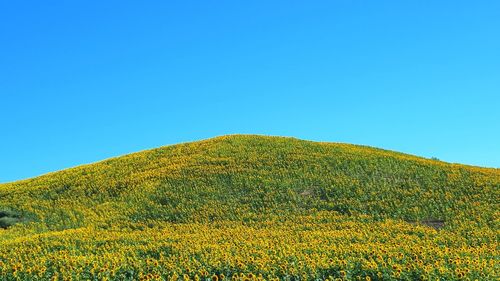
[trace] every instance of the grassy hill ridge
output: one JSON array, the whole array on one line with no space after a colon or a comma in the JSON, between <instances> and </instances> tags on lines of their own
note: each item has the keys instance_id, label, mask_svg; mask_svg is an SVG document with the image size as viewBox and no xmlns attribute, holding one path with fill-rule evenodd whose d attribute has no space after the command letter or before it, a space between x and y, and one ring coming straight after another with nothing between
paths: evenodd
<instances>
[{"instance_id":1,"label":"grassy hill ridge","mask_svg":"<svg viewBox=\"0 0 500 281\"><path fill-rule=\"evenodd\" d=\"M369 147L332 143L318 143L290 138L243 135L231 135L202 141L169 146L127 155L18 182L0 185L0 206L29 211L50 220L47 210L56 201L65 205L84 221L86 215L94 218L93 209L107 203L137 200L153 208L166 206L173 212L165 211L162 215L171 220L184 220L194 213L201 212L202 205L209 207L213 204L227 208L238 206L232 213L243 209L247 212L301 211L312 208L323 210L334 210L344 213L358 212L378 216L416 220L428 218L451 219L455 212L464 213L481 211L481 207L491 209L496 202L500 178L500 170L452 164ZM235 215L239 219L241 214L219 214L214 210L203 210L204 214L210 213L214 217ZM191 206L184 209L177 205L181 203L197 203L198 207ZM81 207L90 213L85 215L77 211ZM475 200L476 206L462 200ZM391 205L383 206L380 201L388 201ZM34 199L38 200L36 206L30 205ZM492 219L485 213L485 219ZM137 217L143 210L138 210Z\"/></svg>"},{"instance_id":2,"label":"grassy hill ridge","mask_svg":"<svg viewBox=\"0 0 500 281\"><path fill-rule=\"evenodd\" d=\"M185 274L191 278L224 274L229 275L260 273L268 278L299 279L300 274L307 274L305 279L356 276L384 279L402 276L412 279L423 274L424 267L399 269L390 267L387 260L379 265L369 253L396 260L398 265L411 264L408 259L398 259L398 251L419 256L430 269L436 261L428 255L443 255L447 251L461 257L480 258L488 263L498 258L498 243L500 188L500 170L447 163L370 147L336 143L320 143L290 138L247 135L229 135L206 140L163 147L122 156L21 181L0 185L0 206L12 226L0 232L0 245L28 245L25 256L0 249L0 276L3 263L9 265L3 276L14 276L8 256L13 255L25 263L51 262L41 253L59 248L66 252L51 257L61 263L60 267L51 266L50 277L64 275L64 253L74 256L76 262L96 262L96 268L113 267L122 273L104 271L101 275L86 269L74 276L77 280L82 277L128 279L126 271L131 269L130 280L152 271L142 262L146 258L169 263L156 271L159 279ZM485 264L478 263L474 270L467 266L457 271L458 267L450 265L451 260L442 258L443 272L434 271L428 276L457 278L463 275L479 277ZM110 246L100 254L116 257L116 263L98 257L82 258L90 252L97 252L95 240ZM434 229L413 223L427 220L445 221L445 229L436 234ZM285 256L287 245L276 242L277 238L299 245ZM255 261L266 262L277 267L259 269ZM376 262L379 269L367 269L363 262ZM417 254L411 245L426 249L424 257ZM399 248L400 241L406 240L410 248ZM127 261L127 255L136 258L138 265ZM178 258L186 259L187 266L178 264ZM331 259L335 261L335 266L322 263ZM162 238L165 233L178 240ZM29 257L39 250L38 259ZM344 245L347 249L336 248L333 244ZM305 238L312 247L301 244ZM497 272L495 266L486 277ZM242 251L254 252L253 258ZM45 241L41 248L38 239ZM195 267L197 274L189 273ZM187 237L197 238L194 243ZM214 235L203 236L208 231Z\"/></svg>"}]
</instances>

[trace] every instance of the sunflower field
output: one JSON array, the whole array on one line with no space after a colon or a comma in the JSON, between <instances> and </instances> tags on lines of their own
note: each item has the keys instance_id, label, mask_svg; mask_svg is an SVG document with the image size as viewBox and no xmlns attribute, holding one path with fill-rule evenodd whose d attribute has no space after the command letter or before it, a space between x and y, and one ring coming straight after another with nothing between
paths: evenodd
<instances>
[{"instance_id":1,"label":"sunflower field","mask_svg":"<svg viewBox=\"0 0 500 281\"><path fill-rule=\"evenodd\" d=\"M447 163L369 147L335 143L320 143L280 137L235 135L153 149L12 183L0 184L0 280L392 280L498 280L500 273L499 229L500 170Z\"/></svg>"}]
</instances>

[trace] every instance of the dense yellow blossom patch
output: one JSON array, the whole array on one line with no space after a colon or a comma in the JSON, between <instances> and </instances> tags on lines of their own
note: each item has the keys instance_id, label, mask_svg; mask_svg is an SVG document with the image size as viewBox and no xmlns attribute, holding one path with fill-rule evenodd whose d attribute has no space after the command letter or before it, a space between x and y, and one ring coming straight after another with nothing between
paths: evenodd
<instances>
[{"instance_id":1,"label":"dense yellow blossom patch","mask_svg":"<svg viewBox=\"0 0 500 281\"><path fill-rule=\"evenodd\" d=\"M327 212L321 212L315 215L296 217L290 220L245 223L230 221L220 221L212 224L188 223L177 224L163 223L152 226L134 225L134 231L125 227L105 230L87 227L40 234L34 234L2 241L0 253L0 275L5 278L36 279L44 280L49 278L78 279L173 279L204 279L208 278L229 279L299 279L303 280L332 278L372 280L381 279L433 280L437 278L456 279L464 277L475 279L492 280L498 272L498 246L494 241L495 237L485 237L493 240L487 243L471 246L466 239L448 231L437 231L428 227L390 220L374 222L365 217L353 218Z\"/></svg>"}]
</instances>

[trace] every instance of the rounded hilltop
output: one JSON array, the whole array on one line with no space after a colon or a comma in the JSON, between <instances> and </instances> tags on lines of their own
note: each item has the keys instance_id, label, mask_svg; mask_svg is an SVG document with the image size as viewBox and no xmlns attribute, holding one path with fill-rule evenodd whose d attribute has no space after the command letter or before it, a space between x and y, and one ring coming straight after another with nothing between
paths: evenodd
<instances>
[{"instance_id":1,"label":"rounded hilltop","mask_svg":"<svg viewBox=\"0 0 500 281\"><path fill-rule=\"evenodd\" d=\"M86 225L91 222L108 220L106 213L99 212L100 208L114 208L112 213L127 214L126 220L136 220L146 216L175 221L188 221L192 219L225 218L239 219L265 214L306 214L314 210L332 210L348 214L364 214L380 218L396 218L408 220L436 219L449 221L477 212L483 213L485 223L492 218L493 197L500 178L499 170L448 163L370 147L349 144L306 141L294 138L254 135L224 135L205 140L172 145L130 154L41 176L36 178L0 185L0 203L6 207L23 210L50 221L51 216L48 212L54 200L64 203L60 208L75 214L79 225ZM174 205L181 202L191 207L177 210ZM465 200L472 200L483 202L477 206Z\"/></svg>"},{"instance_id":2,"label":"rounded hilltop","mask_svg":"<svg viewBox=\"0 0 500 281\"><path fill-rule=\"evenodd\" d=\"M70 277L79 280L123 280L154 279L235 280L294 280L357 279L371 280L462 279L490 280L499 275L494 265L498 257L498 204L500 196L500 170L446 163L391 151L356 145L306 141L293 138L250 135L230 135L142 151L21 181L0 185L0 278L7 280L57 280Z\"/></svg>"}]
</instances>

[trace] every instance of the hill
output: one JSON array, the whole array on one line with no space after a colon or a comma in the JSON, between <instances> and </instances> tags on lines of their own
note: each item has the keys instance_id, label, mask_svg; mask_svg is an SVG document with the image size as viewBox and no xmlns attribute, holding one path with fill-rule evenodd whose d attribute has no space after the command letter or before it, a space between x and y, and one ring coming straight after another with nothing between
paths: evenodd
<instances>
[{"instance_id":1,"label":"hill","mask_svg":"<svg viewBox=\"0 0 500 281\"><path fill-rule=\"evenodd\" d=\"M197 278L277 278L284 279L369 278L373 279L456 278L466 277L484 279L498 275L498 243L500 188L500 170L447 163L369 147L335 143L319 143L290 138L243 135L234 135L169 146L127 155L26 180L0 185L0 250L0 277L21 279L70 277L76 279ZM428 221L436 222L441 230L425 226Z\"/></svg>"}]
</instances>

